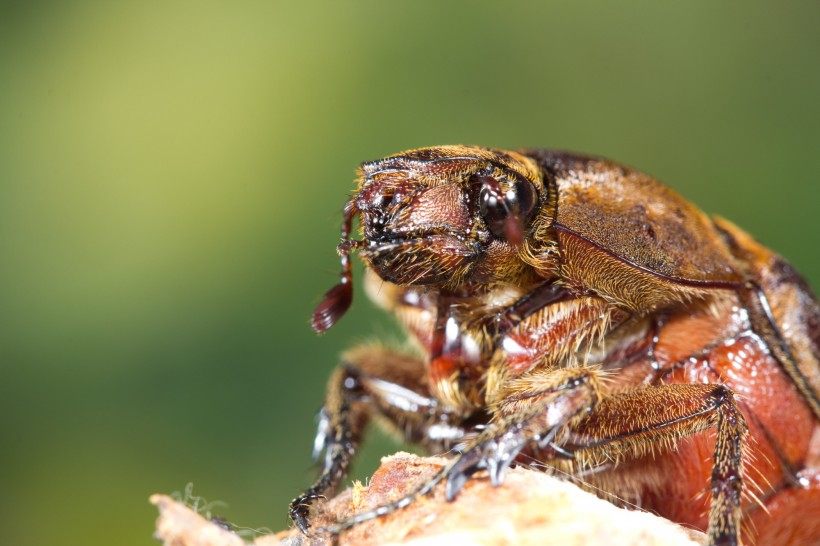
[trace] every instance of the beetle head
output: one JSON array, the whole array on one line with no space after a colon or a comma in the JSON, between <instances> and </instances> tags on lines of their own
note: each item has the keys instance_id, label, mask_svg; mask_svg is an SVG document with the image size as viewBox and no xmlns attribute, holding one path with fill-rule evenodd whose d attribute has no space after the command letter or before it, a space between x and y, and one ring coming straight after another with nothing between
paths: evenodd
<instances>
[{"instance_id":1,"label":"beetle head","mask_svg":"<svg viewBox=\"0 0 820 546\"><path fill-rule=\"evenodd\" d=\"M534 161L517 153L470 146L442 146L414 150L360 165L358 190L347 203L339 250L343 263L342 282L328 292L313 317L313 326L319 332L326 330L345 312L352 299L352 288L348 256L349 250L358 249L364 261L384 280L401 285L423 285L457 287L469 283L486 283L509 278L512 271L525 267L528 237L534 219L547 201L547 188ZM359 216L361 240L349 239L353 216Z\"/></svg>"}]
</instances>

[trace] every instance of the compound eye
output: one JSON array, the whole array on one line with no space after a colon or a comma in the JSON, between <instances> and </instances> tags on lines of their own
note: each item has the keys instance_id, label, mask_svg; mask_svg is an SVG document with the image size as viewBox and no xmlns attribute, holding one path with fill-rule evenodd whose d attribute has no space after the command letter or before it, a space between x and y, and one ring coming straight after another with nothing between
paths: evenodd
<instances>
[{"instance_id":1,"label":"compound eye","mask_svg":"<svg viewBox=\"0 0 820 546\"><path fill-rule=\"evenodd\" d=\"M479 175L474 177L473 182L480 186L479 195L479 212L486 224L488 228L495 236L505 238L505 227L506 221L511 211L507 202L507 197L504 193L498 181L493 177Z\"/></svg>"},{"instance_id":2,"label":"compound eye","mask_svg":"<svg viewBox=\"0 0 820 546\"><path fill-rule=\"evenodd\" d=\"M528 181L519 181L515 183L514 192L508 193L508 201L520 220L522 225L526 225L532 217L537 205L537 195L534 185Z\"/></svg>"},{"instance_id":3,"label":"compound eye","mask_svg":"<svg viewBox=\"0 0 820 546\"><path fill-rule=\"evenodd\" d=\"M537 195L534 186L528 181L517 181L510 190L504 191L497 179L489 176L475 175L472 182L479 185L479 212L491 233L497 237L505 239L515 244L519 244L524 236L524 228L531 218L537 207Z\"/></svg>"}]
</instances>

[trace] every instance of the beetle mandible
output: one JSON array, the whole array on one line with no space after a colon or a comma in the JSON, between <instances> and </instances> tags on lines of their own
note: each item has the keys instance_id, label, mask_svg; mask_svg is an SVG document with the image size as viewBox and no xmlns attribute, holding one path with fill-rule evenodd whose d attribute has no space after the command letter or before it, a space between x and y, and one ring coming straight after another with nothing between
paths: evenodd
<instances>
[{"instance_id":1,"label":"beetle mandible","mask_svg":"<svg viewBox=\"0 0 820 546\"><path fill-rule=\"evenodd\" d=\"M348 310L353 294L350 252L358 251L366 266L366 286L377 303L395 315L421 350L410 354L371 344L348 351L330 381L313 456L325 455L317 482L291 504L290 515L302 532L340 533L358 523L398 509L444 482L448 501L454 499L467 479L483 469L497 486L510 465L533 459L575 474L595 467L586 482L623 499L639 499L643 508L707 531L709 544L820 544L820 325L820 311L811 290L788 263L725 219L709 216L648 175L602 158L535 149L510 151L470 146L439 146L408 151L360 166L358 188L345 207L339 252L342 262L341 282L326 293L311 320L316 332L325 332ZM311 529L310 507L342 482L367 422L377 414L431 452L455 451L450 463L417 491L384 507L320 529ZM360 239L350 234L358 217Z\"/></svg>"}]
</instances>

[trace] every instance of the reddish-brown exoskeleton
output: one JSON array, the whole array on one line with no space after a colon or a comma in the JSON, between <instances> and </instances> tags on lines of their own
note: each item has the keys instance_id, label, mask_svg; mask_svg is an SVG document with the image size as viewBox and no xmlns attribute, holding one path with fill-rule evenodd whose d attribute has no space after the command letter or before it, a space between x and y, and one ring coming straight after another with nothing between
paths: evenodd
<instances>
[{"instance_id":1,"label":"reddish-brown exoskeleton","mask_svg":"<svg viewBox=\"0 0 820 546\"><path fill-rule=\"evenodd\" d=\"M573 474L586 471L585 482L671 519L708 531L709 544L786 544L820 544L820 311L808 287L790 265L726 220L707 215L647 175L603 159L541 150L506 151L466 146L445 146L415 150L361 165L358 191L347 203L339 250L343 262L342 282L328 292L313 316L313 328L323 333L344 314L353 299L349 251L358 250L367 267L371 297L397 317L422 350L410 355L371 345L350 350L330 382L315 447L315 456L326 453L318 482L292 502L290 514L302 532L310 533L310 504L335 489L345 475L366 423L377 414L394 424L408 439L436 452L454 449L452 461L420 489L396 502L318 531L337 533L363 521L401 508L446 481L446 497L452 500L469 477L482 469L499 485L509 465L536 460ZM359 217L362 239L351 239L351 225Z\"/></svg>"}]
</instances>

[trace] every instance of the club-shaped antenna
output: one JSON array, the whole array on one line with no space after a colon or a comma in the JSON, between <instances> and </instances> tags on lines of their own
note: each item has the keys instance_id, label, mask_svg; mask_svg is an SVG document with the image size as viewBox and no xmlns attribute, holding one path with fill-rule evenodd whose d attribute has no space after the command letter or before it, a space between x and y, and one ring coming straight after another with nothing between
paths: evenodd
<instances>
[{"instance_id":1,"label":"club-shaped antenna","mask_svg":"<svg viewBox=\"0 0 820 546\"><path fill-rule=\"evenodd\" d=\"M321 302L313 313L310 324L317 333L322 334L332 327L348 310L352 302L353 297L352 266L349 255L351 251L362 246L364 242L350 239L350 235L353 219L358 212L357 208L352 198L345 205L341 230L341 241L337 248L341 261L342 269L340 275L340 282L325 293Z\"/></svg>"}]
</instances>

